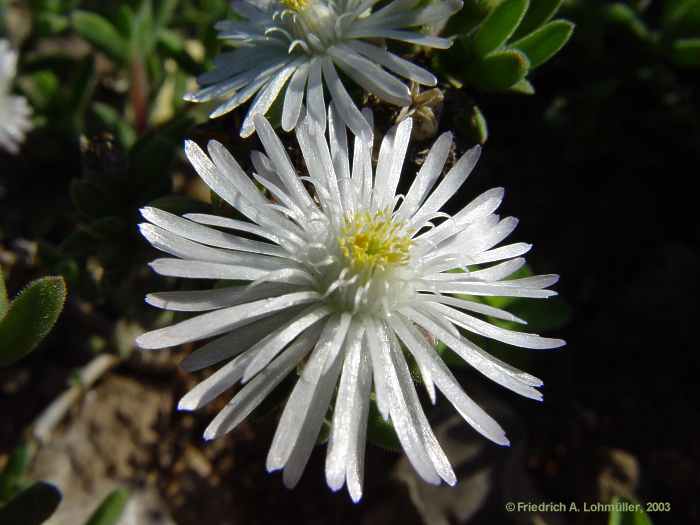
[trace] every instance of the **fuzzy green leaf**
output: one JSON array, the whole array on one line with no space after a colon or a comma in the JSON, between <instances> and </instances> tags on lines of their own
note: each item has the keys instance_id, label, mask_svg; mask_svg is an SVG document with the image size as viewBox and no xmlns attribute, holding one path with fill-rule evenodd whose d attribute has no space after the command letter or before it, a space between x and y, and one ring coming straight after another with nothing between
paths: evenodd
<instances>
[{"instance_id":1,"label":"fuzzy green leaf","mask_svg":"<svg viewBox=\"0 0 700 525\"><path fill-rule=\"evenodd\" d=\"M12 302L5 316L0 321L0 366L7 366L12 364L25 356L35 349L53 327L63 308L67 292L65 282L62 277L45 277L29 284Z\"/></svg>"},{"instance_id":2,"label":"fuzzy green leaf","mask_svg":"<svg viewBox=\"0 0 700 525\"><path fill-rule=\"evenodd\" d=\"M689 38L685 39L679 39L673 42L670 54L671 60L677 65L683 67L695 67L700 66L700 38Z\"/></svg>"},{"instance_id":3,"label":"fuzzy green leaf","mask_svg":"<svg viewBox=\"0 0 700 525\"><path fill-rule=\"evenodd\" d=\"M473 50L476 55L480 57L484 57L502 46L514 33L523 18L529 4L529 0L506 0L495 8L483 22L475 34L473 41Z\"/></svg>"},{"instance_id":4,"label":"fuzzy green leaf","mask_svg":"<svg viewBox=\"0 0 700 525\"><path fill-rule=\"evenodd\" d=\"M120 520L129 497L129 493L124 489L116 489L107 496L84 525L116 525Z\"/></svg>"},{"instance_id":5,"label":"fuzzy green leaf","mask_svg":"<svg viewBox=\"0 0 700 525\"><path fill-rule=\"evenodd\" d=\"M0 508L0 523L11 525L15 524L20 525L40 525L52 515L60 503L62 498L60 491L54 485L44 482L37 482L18 494L8 503L4 507Z\"/></svg>"},{"instance_id":6,"label":"fuzzy green leaf","mask_svg":"<svg viewBox=\"0 0 700 525\"><path fill-rule=\"evenodd\" d=\"M647 39L650 33L644 22L637 12L630 6L621 2L617 2L606 6L603 11L604 18L610 23L619 25L630 33L643 40Z\"/></svg>"},{"instance_id":7,"label":"fuzzy green leaf","mask_svg":"<svg viewBox=\"0 0 700 525\"><path fill-rule=\"evenodd\" d=\"M531 95L535 93L534 87L527 79L523 79L518 82L509 88L508 91L511 92L524 95Z\"/></svg>"},{"instance_id":8,"label":"fuzzy green leaf","mask_svg":"<svg viewBox=\"0 0 700 525\"><path fill-rule=\"evenodd\" d=\"M690 18L692 20L694 13L700 10L700 0L666 0L663 4L662 23L665 29L671 29L680 24L686 19Z\"/></svg>"},{"instance_id":9,"label":"fuzzy green leaf","mask_svg":"<svg viewBox=\"0 0 700 525\"><path fill-rule=\"evenodd\" d=\"M128 55L128 43L109 20L95 13L79 10L72 13L72 20L73 26L80 36L89 42L98 49L117 61L124 62Z\"/></svg>"},{"instance_id":10,"label":"fuzzy green leaf","mask_svg":"<svg viewBox=\"0 0 700 525\"><path fill-rule=\"evenodd\" d=\"M549 23L537 30L512 44L512 47L521 51L527 56L530 62L530 68L533 69L539 66L548 60L558 52L569 40L573 32L574 24L565 20L557 20Z\"/></svg>"},{"instance_id":11,"label":"fuzzy green leaf","mask_svg":"<svg viewBox=\"0 0 700 525\"><path fill-rule=\"evenodd\" d=\"M20 488L23 477L31 457L30 448L27 444L20 444L11 454L5 467L0 476L0 502L6 501L13 497L16 491Z\"/></svg>"},{"instance_id":12,"label":"fuzzy green leaf","mask_svg":"<svg viewBox=\"0 0 700 525\"><path fill-rule=\"evenodd\" d=\"M492 91L506 90L524 78L529 70L529 60L525 54L515 49L510 49L493 53L481 60L472 64L468 70L468 81L480 89Z\"/></svg>"},{"instance_id":13,"label":"fuzzy green leaf","mask_svg":"<svg viewBox=\"0 0 700 525\"><path fill-rule=\"evenodd\" d=\"M615 497L612 501L614 510L610 512L608 525L653 525L651 519L643 510L629 511L619 510L624 507L623 503L628 503L631 508L635 503L625 498Z\"/></svg>"},{"instance_id":14,"label":"fuzzy green leaf","mask_svg":"<svg viewBox=\"0 0 700 525\"><path fill-rule=\"evenodd\" d=\"M551 20L560 8L564 0L531 0L529 9L528 10L513 36L514 39L518 39L532 32Z\"/></svg>"},{"instance_id":15,"label":"fuzzy green leaf","mask_svg":"<svg viewBox=\"0 0 700 525\"><path fill-rule=\"evenodd\" d=\"M9 299L8 299L6 287L2 270L0 266L0 320L3 318L9 306Z\"/></svg>"},{"instance_id":16,"label":"fuzzy green leaf","mask_svg":"<svg viewBox=\"0 0 700 525\"><path fill-rule=\"evenodd\" d=\"M468 130L474 142L484 145L488 138L488 128L486 119L478 106L472 106L471 110L469 113L467 122Z\"/></svg>"}]
</instances>

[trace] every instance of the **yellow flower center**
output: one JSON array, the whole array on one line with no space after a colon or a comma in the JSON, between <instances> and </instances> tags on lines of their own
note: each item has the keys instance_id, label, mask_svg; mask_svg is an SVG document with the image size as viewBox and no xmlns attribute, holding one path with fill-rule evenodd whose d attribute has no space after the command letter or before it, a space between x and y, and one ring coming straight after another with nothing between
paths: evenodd
<instances>
[{"instance_id":1,"label":"yellow flower center","mask_svg":"<svg viewBox=\"0 0 700 525\"><path fill-rule=\"evenodd\" d=\"M339 240L340 249L354 271L372 273L377 269L382 270L392 266L402 265L408 262L412 240L405 230L402 222L392 220L391 212L386 210L374 213L360 212L345 220Z\"/></svg>"},{"instance_id":2,"label":"yellow flower center","mask_svg":"<svg viewBox=\"0 0 700 525\"><path fill-rule=\"evenodd\" d=\"M304 9L308 4L310 0L281 0L281 3L293 10L298 12Z\"/></svg>"}]
</instances>

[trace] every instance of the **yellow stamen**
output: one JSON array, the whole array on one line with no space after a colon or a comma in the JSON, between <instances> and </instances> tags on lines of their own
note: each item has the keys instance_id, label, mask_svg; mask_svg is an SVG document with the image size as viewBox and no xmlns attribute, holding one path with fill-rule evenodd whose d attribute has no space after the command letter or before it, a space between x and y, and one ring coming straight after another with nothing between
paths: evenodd
<instances>
[{"instance_id":1,"label":"yellow stamen","mask_svg":"<svg viewBox=\"0 0 700 525\"><path fill-rule=\"evenodd\" d=\"M309 0L280 0L282 4L297 12L303 10L308 4Z\"/></svg>"},{"instance_id":2,"label":"yellow stamen","mask_svg":"<svg viewBox=\"0 0 700 525\"><path fill-rule=\"evenodd\" d=\"M387 210L373 213L365 212L357 213L353 217L346 219L341 231L339 245L342 253L348 260L353 270L357 272L372 272L376 269L384 269L390 266L402 265L407 263L412 242L406 231L402 222L392 220L391 212Z\"/></svg>"}]
</instances>

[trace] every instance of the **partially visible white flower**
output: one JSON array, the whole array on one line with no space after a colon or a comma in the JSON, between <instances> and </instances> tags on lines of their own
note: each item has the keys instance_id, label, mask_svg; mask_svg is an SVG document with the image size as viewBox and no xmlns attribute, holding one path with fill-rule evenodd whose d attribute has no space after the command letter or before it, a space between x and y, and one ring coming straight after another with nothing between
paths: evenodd
<instances>
[{"instance_id":1,"label":"partially visible white flower","mask_svg":"<svg viewBox=\"0 0 700 525\"><path fill-rule=\"evenodd\" d=\"M237 48L216 58L214 70L199 76L198 81L202 89L185 97L189 101L202 102L223 98L227 99L210 116L214 118L230 112L257 94L250 107L241 129L241 136L246 137L254 132L254 115L265 114L283 90L282 128L288 132L297 125L304 99L311 115L323 126L325 122L324 84L337 108L339 116L355 134L367 141L372 132L346 90L336 70L336 66L367 91L390 103L407 107L411 100L408 88L396 75L429 86L436 86L436 78L428 71L386 50L377 40L395 40L441 49L451 47L451 39L427 35L408 29L443 22L462 8L462 0L395 0L377 11L371 11L377 0L236 0L232 7L246 19L221 21L218 25L219 37Z\"/></svg>"},{"instance_id":2,"label":"partially visible white flower","mask_svg":"<svg viewBox=\"0 0 700 525\"><path fill-rule=\"evenodd\" d=\"M17 52L13 50L7 40L0 39L0 147L13 154L18 152L20 144L24 141L26 133L31 129L31 110L25 98L11 94L12 85L15 78L18 57Z\"/></svg>"},{"instance_id":3,"label":"partially visible white flower","mask_svg":"<svg viewBox=\"0 0 700 525\"><path fill-rule=\"evenodd\" d=\"M250 284L200 291L180 291L149 294L145 300L153 306L180 312L197 312L196 317L141 335L136 342L143 349L158 349L216 337L186 357L181 366L190 372L225 363L180 400L179 409L198 410L240 382L244 385L206 429L204 437L211 440L236 428L288 374L299 374L281 417L267 460L268 471L284 469L284 484L293 488L302 474L331 403L334 407L326 463L327 484L336 491L346 483L353 501L362 496L364 452L371 392L383 417L391 421L410 462L426 482L455 484L455 475L423 412L407 361L409 354L417 365L432 403L439 389L473 428L499 445L509 445L503 429L465 393L434 347L434 339L440 340L486 377L525 397L541 401L540 380L493 357L463 335L462 330L523 348L548 349L564 345L563 341L497 327L481 317L525 323L510 313L460 295L547 298L557 293L546 289L559 279L553 274L508 280L522 265L530 244L517 243L496 247L514 230L518 220L494 214L505 194L501 187L484 192L452 217L439 210L466 181L480 154L479 146L466 152L441 180L440 176L453 144L450 132L438 137L405 196L396 194L412 127L411 118L399 123L383 140L374 171L370 144L357 137L350 152L344 126L333 109L329 112L329 140L308 115L295 130L308 172L300 180L280 140L264 116L255 116L255 129L266 151L251 154L255 172L250 178L221 144L211 140L206 154L193 141L186 144L186 155L206 184L252 222L204 214L190 214L182 218L154 208L144 208L141 231L154 247L173 256L155 260L150 266L161 275L181 278L246 281ZM308 193L303 178L315 191Z\"/></svg>"}]
</instances>

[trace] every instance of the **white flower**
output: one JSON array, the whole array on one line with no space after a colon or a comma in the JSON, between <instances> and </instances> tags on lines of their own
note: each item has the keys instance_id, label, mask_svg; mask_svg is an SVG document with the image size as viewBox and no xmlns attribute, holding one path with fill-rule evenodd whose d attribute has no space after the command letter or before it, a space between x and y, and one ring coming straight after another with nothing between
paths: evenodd
<instances>
[{"instance_id":1,"label":"white flower","mask_svg":"<svg viewBox=\"0 0 700 525\"><path fill-rule=\"evenodd\" d=\"M232 7L246 19L221 21L217 26L221 37L237 48L216 58L214 70L200 76L197 81L204 88L185 97L189 101L202 102L220 98L228 99L210 115L212 119L233 110L257 94L249 109L241 129L241 136L246 137L253 133L255 114L266 114L281 92L285 91L281 127L286 131L293 129L298 122L305 92L308 111L323 126L325 121L324 83L337 108L339 116L355 134L367 140L371 131L340 80L336 66L366 90L386 101L401 106L408 106L411 100L409 88L394 75L400 76L428 86L435 86L437 81L430 72L388 51L376 43L377 39L394 40L442 49L450 47L452 40L418 33L405 28L435 24L446 20L462 8L462 0L435 0L425 3L418 0L395 0L375 12L370 11L378 0L236 0Z\"/></svg>"},{"instance_id":2,"label":"white flower","mask_svg":"<svg viewBox=\"0 0 700 525\"><path fill-rule=\"evenodd\" d=\"M421 477L431 483L456 483L455 474L429 426L410 375L406 357L409 353L418 365L432 402L438 388L472 427L499 445L509 444L502 428L467 396L425 335L439 339L482 374L519 394L540 401L542 381L491 356L462 335L461 329L519 347L542 349L562 346L563 341L496 327L476 315L523 322L507 312L454 294L545 298L556 294L546 288L557 281L555 274L507 280L523 263L529 244L518 243L495 247L512 232L518 221L493 214L504 196L501 187L485 192L452 217L439 211L465 181L480 156L478 146L464 154L440 181L452 144L451 133L442 134L429 152L405 197L396 194L413 121L405 119L383 139L375 172L371 164L371 147L358 137L350 153L344 125L330 109L328 142L312 117L306 117L295 130L309 175L299 178L271 124L258 114L254 126L267 154L253 152L253 181L219 142L210 141L207 155L192 141L185 145L187 156L206 184L252 222L195 213L182 218L153 208L141 210L148 222L140 226L143 235L157 248L174 256L155 260L150 266L160 274L174 277L247 281L251 283L201 291L174 291L147 295L148 304L180 312L209 312L138 337L137 344L144 349L158 349L219 336L190 354L182 363L188 372L227 363L188 393L179 403L179 409L192 410L202 407L239 382L244 385L206 429L204 437L211 440L232 430L290 373L299 376L283 412L267 460L268 471L284 469L284 483L291 487L297 483L310 455L331 402L335 398L326 464L327 484L335 491L346 483L353 501L361 499L365 440L370 393L374 391L379 412L392 423L407 456ZM256 183L265 188L270 197L263 196ZM309 194L303 180L315 189Z\"/></svg>"},{"instance_id":3,"label":"white flower","mask_svg":"<svg viewBox=\"0 0 700 525\"><path fill-rule=\"evenodd\" d=\"M0 39L0 147L13 154L18 152L20 144L24 141L26 133L31 129L31 110L25 98L11 94L12 83L15 77L18 57L16 51L12 50L7 40Z\"/></svg>"}]
</instances>

